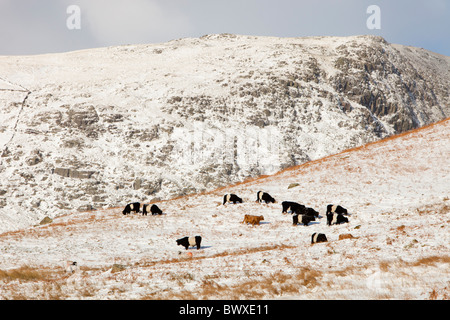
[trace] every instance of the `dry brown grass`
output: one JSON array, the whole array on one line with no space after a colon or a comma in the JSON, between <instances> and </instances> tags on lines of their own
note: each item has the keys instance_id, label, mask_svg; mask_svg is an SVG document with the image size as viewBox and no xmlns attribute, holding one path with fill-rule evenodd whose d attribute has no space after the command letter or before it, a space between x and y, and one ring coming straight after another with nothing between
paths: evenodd
<instances>
[{"instance_id":1,"label":"dry brown grass","mask_svg":"<svg viewBox=\"0 0 450 320\"><path fill-rule=\"evenodd\" d=\"M429 295L428 299L431 300L450 300L450 289L447 285L447 287L440 289L433 288Z\"/></svg>"},{"instance_id":2,"label":"dry brown grass","mask_svg":"<svg viewBox=\"0 0 450 320\"><path fill-rule=\"evenodd\" d=\"M62 268L54 270L43 268L37 268L26 265L18 268L7 270L0 270L0 286L4 289L0 291L0 299L8 299L19 300L36 299L57 300L67 298L62 292L62 281L64 274ZM26 288L30 286L35 289L31 291L27 290L21 290L21 288Z\"/></svg>"},{"instance_id":3,"label":"dry brown grass","mask_svg":"<svg viewBox=\"0 0 450 320\"><path fill-rule=\"evenodd\" d=\"M450 264L450 256L431 256L423 258L422 258L414 262L408 263L412 266L422 266L426 265L430 266L431 265L435 265L439 263L443 263Z\"/></svg>"},{"instance_id":4,"label":"dry brown grass","mask_svg":"<svg viewBox=\"0 0 450 320\"><path fill-rule=\"evenodd\" d=\"M266 251L277 250L281 250L290 248L294 248L296 246L284 245L276 245L272 246L264 246L231 251L225 251L209 256L201 256L191 257L183 255L181 257L177 258L161 260L153 261L149 261L143 260L138 263L139 267L152 267L156 265L177 263L181 262L192 261L207 259L212 259L222 257L233 256L237 256L249 254Z\"/></svg>"},{"instance_id":5,"label":"dry brown grass","mask_svg":"<svg viewBox=\"0 0 450 320\"><path fill-rule=\"evenodd\" d=\"M324 270L300 266L291 271L294 265L290 264L290 272L278 270L269 273L255 272L249 272L237 283L234 279L231 285L227 281L228 275L219 271L204 276L200 278L193 273L172 273L168 275L168 280L174 283L173 289L166 289L154 292L148 281L141 282L143 287L147 287L149 292L143 295L141 299L192 299L196 300L215 299L228 299L232 300L249 299L261 299L288 296L298 296L318 291L316 298L339 298L342 292L365 290L364 281L357 282L359 287L354 287L353 279L369 276L365 272L369 266L349 266L343 269L335 270ZM73 297L84 299L94 298L103 285L90 279L87 272L79 271L83 274L75 284L68 284L68 280L71 275L64 272L62 268L53 270L45 268L36 268L28 266L4 271L0 269L0 284L2 288L0 299L41 299L50 300L67 299ZM379 271L388 275L388 280L395 279L405 279L404 282L412 286L426 286L419 271L411 273L411 267L428 268L442 268L441 264L450 264L450 256L429 256L410 262L401 260L391 261L380 261L377 265ZM384 283L381 291L372 293L371 299L389 299L396 298L402 289L397 288L395 281ZM450 295L448 287L436 287L432 285L423 289L430 299L449 299ZM112 298L120 298L127 293L120 276L117 280L113 276L109 280L118 281L117 286L111 285L109 292ZM263 250L275 250L275 247L245 249L240 252L222 253L216 257L259 252ZM185 261L186 259L161 261L160 263L175 263ZM141 280L132 277L126 280L136 284ZM409 294L405 288L404 298L408 300ZM90 274L94 274L101 269L90 270ZM145 268L144 264L140 263L138 268ZM186 286L195 283L195 287ZM212 257L199 257L203 259Z\"/></svg>"},{"instance_id":6,"label":"dry brown grass","mask_svg":"<svg viewBox=\"0 0 450 320\"><path fill-rule=\"evenodd\" d=\"M18 268L6 270L0 270L0 299L6 300L10 299L15 300L61 300L68 299L71 294L67 287L76 286L75 297L87 298L95 296L99 289L96 284L90 283L89 277L84 276L80 276L76 283L69 284L68 282L73 274L67 272L61 267L50 268L48 267L34 267L26 265ZM87 271L94 272L99 270L104 271L104 269L92 268L80 268L80 275Z\"/></svg>"},{"instance_id":7,"label":"dry brown grass","mask_svg":"<svg viewBox=\"0 0 450 320\"><path fill-rule=\"evenodd\" d=\"M7 282L16 281L14 280L23 281L46 281L52 278L52 273L47 270L38 270L29 266L22 266L22 267L14 269L3 271L5 270L0 270L0 280Z\"/></svg>"},{"instance_id":8,"label":"dry brown grass","mask_svg":"<svg viewBox=\"0 0 450 320\"><path fill-rule=\"evenodd\" d=\"M260 274L252 275L249 274L244 281L232 285L220 284L220 277L213 279L209 277L205 277L201 282L198 289L189 291L185 290L178 290L175 292L165 291L158 294L145 296L144 299L154 299L156 295L160 299L198 299L202 300L211 299L228 299L232 300L253 299L263 299L267 297L273 297L287 295L295 295L304 289L311 290L315 287L320 284L320 279L322 276L322 271L314 270L307 268L299 268L295 274L278 271L262 276Z\"/></svg>"},{"instance_id":9,"label":"dry brown grass","mask_svg":"<svg viewBox=\"0 0 450 320\"><path fill-rule=\"evenodd\" d=\"M299 296L303 294L310 294L315 291L319 292L315 297L320 299L339 298L348 299L348 293L340 292L354 292L355 298L360 290L372 299L384 300L389 299L398 299L399 295L403 299L409 299L413 297L408 291L408 287L420 286L427 293L427 283L421 278L422 272L411 273L410 267L431 267L441 263L450 263L450 256L431 256L412 262L407 262L402 260L394 261L382 261L378 263L379 272L386 273L387 281L382 283L383 287L379 290L372 291L366 285L366 281L358 280L356 288L353 279L358 278L368 279L371 274L366 273L369 266L351 266L338 270L323 270L299 267L296 272L286 273L280 270L269 274L248 274L246 280L230 285L222 284L220 274L213 277L205 277L198 289L189 291L183 290L175 292L167 291L155 295L159 298L166 299L228 299L232 300L249 299L261 299L288 296ZM429 287L429 299L449 299L450 295L448 288L437 288ZM155 298L147 296L148 300Z\"/></svg>"},{"instance_id":10,"label":"dry brown grass","mask_svg":"<svg viewBox=\"0 0 450 320\"><path fill-rule=\"evenodd\" d=\"M102 223L109 218L96 215L94 213L88 216L77 216L67 220L61 220L62 217L57 217L53 219L53 222L43 225L37 225L33 227L29 228L12 231L5 232L0 234L0 238L8 239L15 239L27 236L32 236L36 238L54 236L59 233L64 234L70 231L74 231L80 228L84 228L88 225L93 223L98 224Z\"/></svg>"},{"instance_id":11,"label":"dry brown grass","mask_svg":"<svg viewBox=\"0 0 450 320\"><path fill-rule=\"evenodd\" d=\"M353 239L358 239L351 234L349 233L346 234L339 234L339 236L338 240Z\"/></svg>"},{"instance_id":12,"label":"dry brown grass","mask_svg":"<svg viewBox=\"0 0 450 320\"><path fill-rule=\"evenodd\" d=\"M434 204L427 205L420 208L415 209L419 215L428 215L437 213L438 214L445 214L450 212L450 204L443 202L438 205ZM446 201L445 198L444 201Z\"/></svg>"}]
</instances>

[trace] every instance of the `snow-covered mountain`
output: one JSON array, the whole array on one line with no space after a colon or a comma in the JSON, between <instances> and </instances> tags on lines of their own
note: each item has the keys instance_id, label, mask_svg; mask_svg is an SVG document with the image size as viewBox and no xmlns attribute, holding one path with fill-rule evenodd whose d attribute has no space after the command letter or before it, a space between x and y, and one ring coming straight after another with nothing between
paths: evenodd
<instances>
[{"instance_id":1,"label":"snow-covered mountain","mask_svg":"<svg viewBox=\"0 0 450 320\"><path fill-rule=\"evenodd\" d=\"M0 57L0 231L12 230L35 223L47 215L52 217L67 212L121 206L128 202L164 199L223 186L252 177L274 173L285 168L319 158L446 118L450 115L450 58L421 49L391 44L381 38L372 36L293 38L258 37L224 34L176 40L160 44L119 46L56 54Z\"/></svg>"},{"instance_id":2,"label":"snow-covered mountain","mask_svg":"<svg viewBox=\"0 0 450 320\"><path fill-rule=\"evenodd\" d=\"M75 212L54 218L53 222L0 234L0 299L238 299L440 299L449 299L450 290L450 184L450 118L438 123L287 169L276 174L254 179L201 194L190 195L156 203L165 213L161 215L122 214L122 207L85 212ZM283 214L281 202L286 200L296 201L319 211L320 217L307 225L293 225L292 214ZM349 210L348 223L327 226L325 212L328 204L340 204ZM202 236L201 248L186 250L176 244L176 239L194 235ZM234 193L243 198L243 203L222 205L223 193ZM256 193L261 190L270 193L278 203L256 203ZM245 214L263 215L264 220L256 226L242 224ZM311 245L311 235L316 232L324 233L329 242ZM67 261L76 262L78 269L73 273L66 271Z\"/></svg>"}]
</instances>

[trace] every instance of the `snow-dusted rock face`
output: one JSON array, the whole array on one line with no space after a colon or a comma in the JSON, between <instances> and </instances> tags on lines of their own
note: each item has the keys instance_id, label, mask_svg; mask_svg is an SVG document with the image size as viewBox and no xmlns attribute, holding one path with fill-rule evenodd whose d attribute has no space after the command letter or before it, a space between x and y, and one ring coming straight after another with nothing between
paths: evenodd
<instances>
[{"instance_id":1,"label":"snow-dusted rock face","mask_svg":"<svg viewBox=\"0 0 450 320\"><path fill-rule=\"evenodd\" d=\"M224 34L177 40L161 44L120 46L49 55L0 57L0 231L10 230L38 222L45 216L54 216L70 211L125 205L129 202L171 198L180 195L214 188L243 180L248 177L273 173L287 167L315 159L446 118L450 115L450 58L421 49L390 44L378 37L366 36L345 37L283 38L241 36Z\"/></svg>"}]
</instances>

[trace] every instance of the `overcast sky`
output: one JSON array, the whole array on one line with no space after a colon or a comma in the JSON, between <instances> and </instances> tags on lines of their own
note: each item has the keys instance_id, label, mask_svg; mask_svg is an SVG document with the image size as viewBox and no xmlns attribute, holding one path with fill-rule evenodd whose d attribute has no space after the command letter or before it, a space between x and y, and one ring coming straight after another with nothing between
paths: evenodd
<instances>
[{"instance_id":1,"label":"overcast sky","mask_svg":"<svg viewBox=\"0 0 450 320\"><path fill-rule=\"evenodd\" d=\"M70 51L74 50L125 44L156 43L187 37L199 37L206 34L223 33L287 37L318 36L343 36L367 34L382 35L388 42L421 47L450 57L450 0L258 0L54 0L0 0L0 55L23 55ZM374 4L380 8L380 16L373 16L375 12L367 13L367 8ZM368 19L373 22L379 21L380 29L369 29L367 25ZM76 5L81 11L76 21L75 12L66 10L72 5ZM67 22L73 27L78 20L80 29L68 29Z\"/></svg>"}]
</instances>

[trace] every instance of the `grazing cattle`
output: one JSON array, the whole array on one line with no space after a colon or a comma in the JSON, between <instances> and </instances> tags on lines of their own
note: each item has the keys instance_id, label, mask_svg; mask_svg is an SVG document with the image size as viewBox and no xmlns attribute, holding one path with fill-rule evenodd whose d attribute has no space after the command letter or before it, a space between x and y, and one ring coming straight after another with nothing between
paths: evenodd
<instances>
[{"instance_id":1,"label":"grazing cattle","mask_svg":"<svg viewBox=\"0 0 450 320\"><path fill-rule=\"evenodd\" d=\"M301 223L306 226L312 221L315 221L315 217L314 216L302 215L294 214L293 217L293 225L297 225L299 222L299 215L301 218L300 224Z\"/></svg>"},{"instance_id":2,"label":"grazing cattle","mask_svg":"<svg viewBox=\"0 0 450 320\"><path fill-rule=\"evenodd\" d=\"M198 251L199 248L200 250L200 246L202 238L201 236L193 236L191 237L184 237L176 240L177 245L179 245L184 246L187 251L190 246L194 247L195 246L196 246Z\"/></svg>"},{"instance_id":3,"label":"grazing cattle","mask_svg":"<svg viewBox=\"0 0 450 320\"><path fill-rule=\"evenodd\" d=\"M274 198L269 194L265 192L259 191L257 193L257 198L256 202L260 202L260 203L264 201L266 203L274 203L276 202Z\"/></svg>"},{"instance_id":4,"label":"grazing cattle","mask_svg":"<svg viewBox=\"0 0 450 320\"><path fill-rule=\"evenodd\" d=\"M223 200L223 205L225 205L227 203L232 202L234 204L238 203L242 203L243 202L241 198L234 194L225 194Z\"/></svg>"},{"instance_id":5,"label":"grazing cattle","mask_svg":"<svg viewBox=\"0 0 450 320\"><path fill-rule=\"evenodd\" d=\"M304 210L305 210L305 206L295 202L287 201L283 201L282 204L282 213L286 213L290 211L291 211L292 214L303 214Z\"/></svg>"},{"instance_id":6,"label":"grazing cattle","mask_svg":"<svg viewBox=\"0 0 450 320\"><path fill-rule=\"evenodd\" d=\"M153 204L150 209L150 210L153 216L154 215L162 215L163 213L162 211L157 205Z\"/></svg>"},{"instance_id":7,"label":"grazing cattle","mask_svg":"<svg viewBox=\"0 0 450 320\"><path fill-rule=\"evenodd\" d=\"M291 214L298 214L310 216L317 218L319 217L319 213L315 210L313 208L307 207L301 204L294 202L287 201L283 201L282 204L283 210L282 208L282 213L285 213L291 211Z\"/></svg>"},{"instance_id":8,"label":"grazing cattle","mask_svg":"<svg viewBox=\"0 0 450 320\"><path fill-rule=\"evenodd\" d=\"M347 218L342 215L344 214L336 213L328 213L326 214L327 218L327 225L329 226L337 224L346 223L348 223L349 222Z\"/></svg>"},{"instance_id":9,"label":"grazing cattle","mask_svg":"<svg viewBox=\"0 0 450 320\"><path fill-rule=\"evenodd\" d=\"M314 217L318 218L319 217L319 213L315 210L313 208L307 207L306 206L304 213L305 215Z\"/></svg>"},{"instance_id":10,"label":"grazing cattle","mask_svg":"<svg viewBox=\"0 0 450 320\"><path fill-rule=\"evenodd\" d=\"M329 204L328 206L327 204L327 209L326 213L335 213L347 215L348 213L347 209L346 209L339 205L335 205Z\"/></svg>"},{"instance_id":11,"label":"grazing cattle","mask_svg":"<svg viewBox=\"0 0 450 320\"><path fill-rule=\"evenodd\" d=\"M154 215L160 215L164 213L162 211L157 205L153 204L150 209L151 214ZM147 207L151 204L144 204L143 207L143 215L147 215L148 211L147 212Z\"/></svg>"},{"instance_id":12,"label":"grazing cattle","mask_svg":"<svg viewBox=\"0 0 450 320\"><path fill-rule=\"evenodd\" d=\"M311 244L323 242L327 242L327 239L325 234L319 233L313 233L311 239Z\"/></svg>"},{"instance_id":13,"label":"grazing cattle","mask_svg":"<svg viewBox=\"0 0 450 320\"><path fill-rule=\"evenodd\" d=\"M133 211L137 213L139 213L140 209L140 203L138 202L133 202L135 203L130 203L126 205L123 211L124 216L125 215L131 213Z\"/></svg>"},{"instance_id":14,"label":"grazing cattle","mask_svg":"<svg viewBox=\"0 0 450 320\"><path fill-rule=\"evenodd\" d=\"M260 221L264 220L264 218L261 214L261 216L248 215L245 215L242 223L247 224L249 223L253 225L259 225L260 223Z\"/></svg>"}]
</instances>

